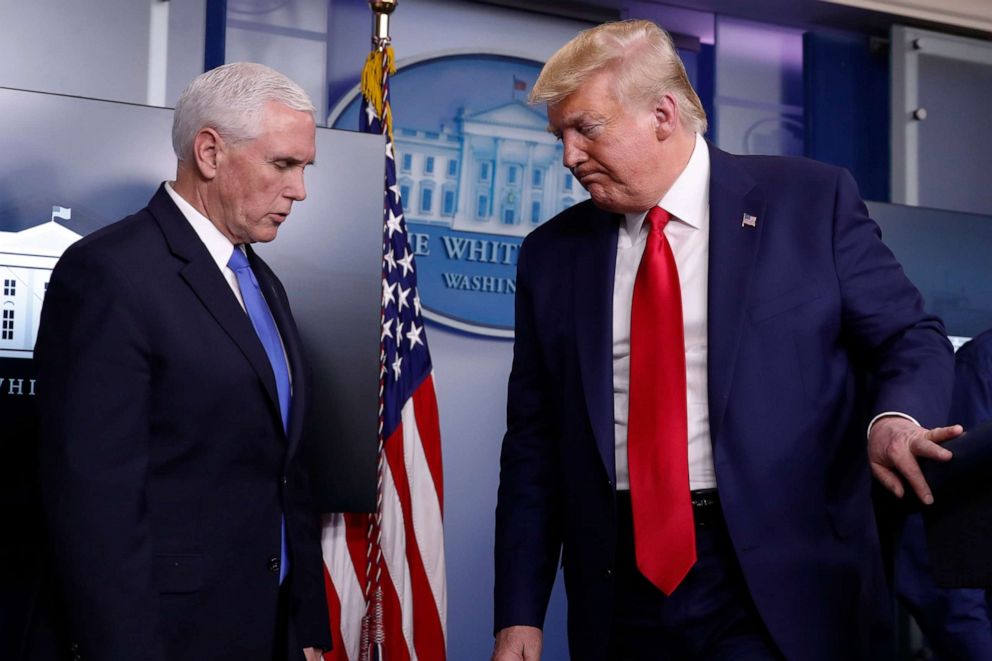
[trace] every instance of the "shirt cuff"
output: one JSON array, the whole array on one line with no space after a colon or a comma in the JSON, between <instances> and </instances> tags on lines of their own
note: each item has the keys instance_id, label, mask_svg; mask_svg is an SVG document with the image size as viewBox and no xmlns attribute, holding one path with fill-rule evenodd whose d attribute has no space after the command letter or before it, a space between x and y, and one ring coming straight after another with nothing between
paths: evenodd
<instances>
[{"instance_id":1,"label":"shirt cuff","mask_svg":"<svg viewBox=\"0 0 992 661\"><path fill-rule=\"evenodd\" d=\"M873 426L880 418L893 416L903 418L912 422L918 426L921 426L917 420L910 415L899 412L890 411L880 413L874 417L873 417L868 426L867 431L866 438L870 438L871 430Z\"/></svg>"}]
</instances>

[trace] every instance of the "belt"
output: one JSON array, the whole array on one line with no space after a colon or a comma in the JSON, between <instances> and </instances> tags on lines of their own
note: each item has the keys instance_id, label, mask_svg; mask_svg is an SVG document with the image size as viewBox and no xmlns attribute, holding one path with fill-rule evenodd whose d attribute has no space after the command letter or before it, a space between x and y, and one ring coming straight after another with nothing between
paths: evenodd
<instances>
[{"instance_id":1,"label":"belt","mask_svg":"<svg viewBox=\"0 0 992 661\"><path fill-rule=\"evenodd\" d=\"M690 495L693 510L693 514L696 525L702 527L706 527L714 524L722 518L722 512L717 488L691 490ZM621 490L617 492L618 500L629 509L630 499L630 490Z\"/></svg>"},{"instance_id":2,"label":"belt","mask_svg":"<svg viewBox=\"0 0 992 661\"><path fill-rule=\"evenodd\" d=\"M715 488L690 491L690 495L693 508L693 516L697 527L708 527L721 520L722 514L718 492Z\"/></svg>"},{"instance_id":3,"label":"belt","mask_svg":"<svg viewBox=\"0 0 992 661\"><path fill-rule=\"evenodd\" d=\"M694 510L699 509L704 509L716 506L719 507L719 498L717 488L694 490L690 492L691 500Z\"/></svg>"}]
</instances>

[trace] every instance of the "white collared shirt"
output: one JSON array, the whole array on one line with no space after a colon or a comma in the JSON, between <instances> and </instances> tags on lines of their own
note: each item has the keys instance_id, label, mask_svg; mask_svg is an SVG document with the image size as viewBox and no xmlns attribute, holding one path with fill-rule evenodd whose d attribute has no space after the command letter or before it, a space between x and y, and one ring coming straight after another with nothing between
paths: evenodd
<instances>
[{"instance_id":1,"label":"white collared shirt","mask_svg":"<svg viewBox=\"0 0 992 661\"><path fill-rule=\"evenodd\" d=\"M707 387L707 305L709 222L709 189L710 165L708 148L702 136L697 134L693 152L685 168L658 204L673 216L664 231L673 252L678 270L682 300L686 363L689 478L691 489L714 488L716 484L710 435ZM613 367L616 489L629 489L627 461L627 434L631 305L635 278L646 243L648 230L644 225L645 213L627 215L619 230L613 300Z\"/></svg>"},{"instance_id":2,"label":"white collared shirt","mask_svg":"<svg viewBox=\"0 0 992 661\"><path fill-rule=\"evenodd\" d=\"M243 310L245 307L236 275L228 266L234 246L231 242L214 224L174 190L171 182L166 181L165 189L194 230L207 249L234 293ZM243 246L236 246L243 251Z\"/></svg>"}]
</instances>

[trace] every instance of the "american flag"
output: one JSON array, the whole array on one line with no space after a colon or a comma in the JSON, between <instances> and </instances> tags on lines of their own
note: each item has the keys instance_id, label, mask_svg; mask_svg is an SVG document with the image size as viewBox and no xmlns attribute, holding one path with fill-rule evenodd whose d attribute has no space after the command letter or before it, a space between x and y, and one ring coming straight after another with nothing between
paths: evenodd
<instances>
[{"instance_id":1,"label":"american flag","mask_svg":"<svg viewBox=\"0 0 992 661\"><path fill-rule=\"evenodd\" d=\"M388 78L395 71L391 46L372 50L363 71L361 131L385 134L385 159L380 362L380 413L377 509L375 514L335 514L325 517L322 542L334 649L323 657L329 661L399 661L403 660L442 661L446 658L446 584L442 526L443 510L442 465L439 426L432 371L417 288L415 262L410 246L397 182Z\"/></svg>"}]
</instances>

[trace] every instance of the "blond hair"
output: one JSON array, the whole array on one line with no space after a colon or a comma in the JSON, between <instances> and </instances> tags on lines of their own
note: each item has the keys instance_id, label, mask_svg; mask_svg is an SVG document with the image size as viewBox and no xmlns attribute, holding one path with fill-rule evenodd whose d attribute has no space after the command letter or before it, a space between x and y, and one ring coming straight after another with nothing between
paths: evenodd
<instances>
[{"instance_id":1,"label":"blond hair","mask_svg":"<svg viewBox=\"0 0 992 661\"><path fill-rule=\"evenodd\" d=\"M646 20L627 20L604 24L582 31L554 54L544 66L529 96L530 103L558 103L574 92L592 75L605 70L614 70L621 100L637 103L653 103L666 93L673 93L684 125L695 132L706 133L707 119L699 98L689 82L685 69L669 35L654 23Z\"/></svg>"}]
</instances>

